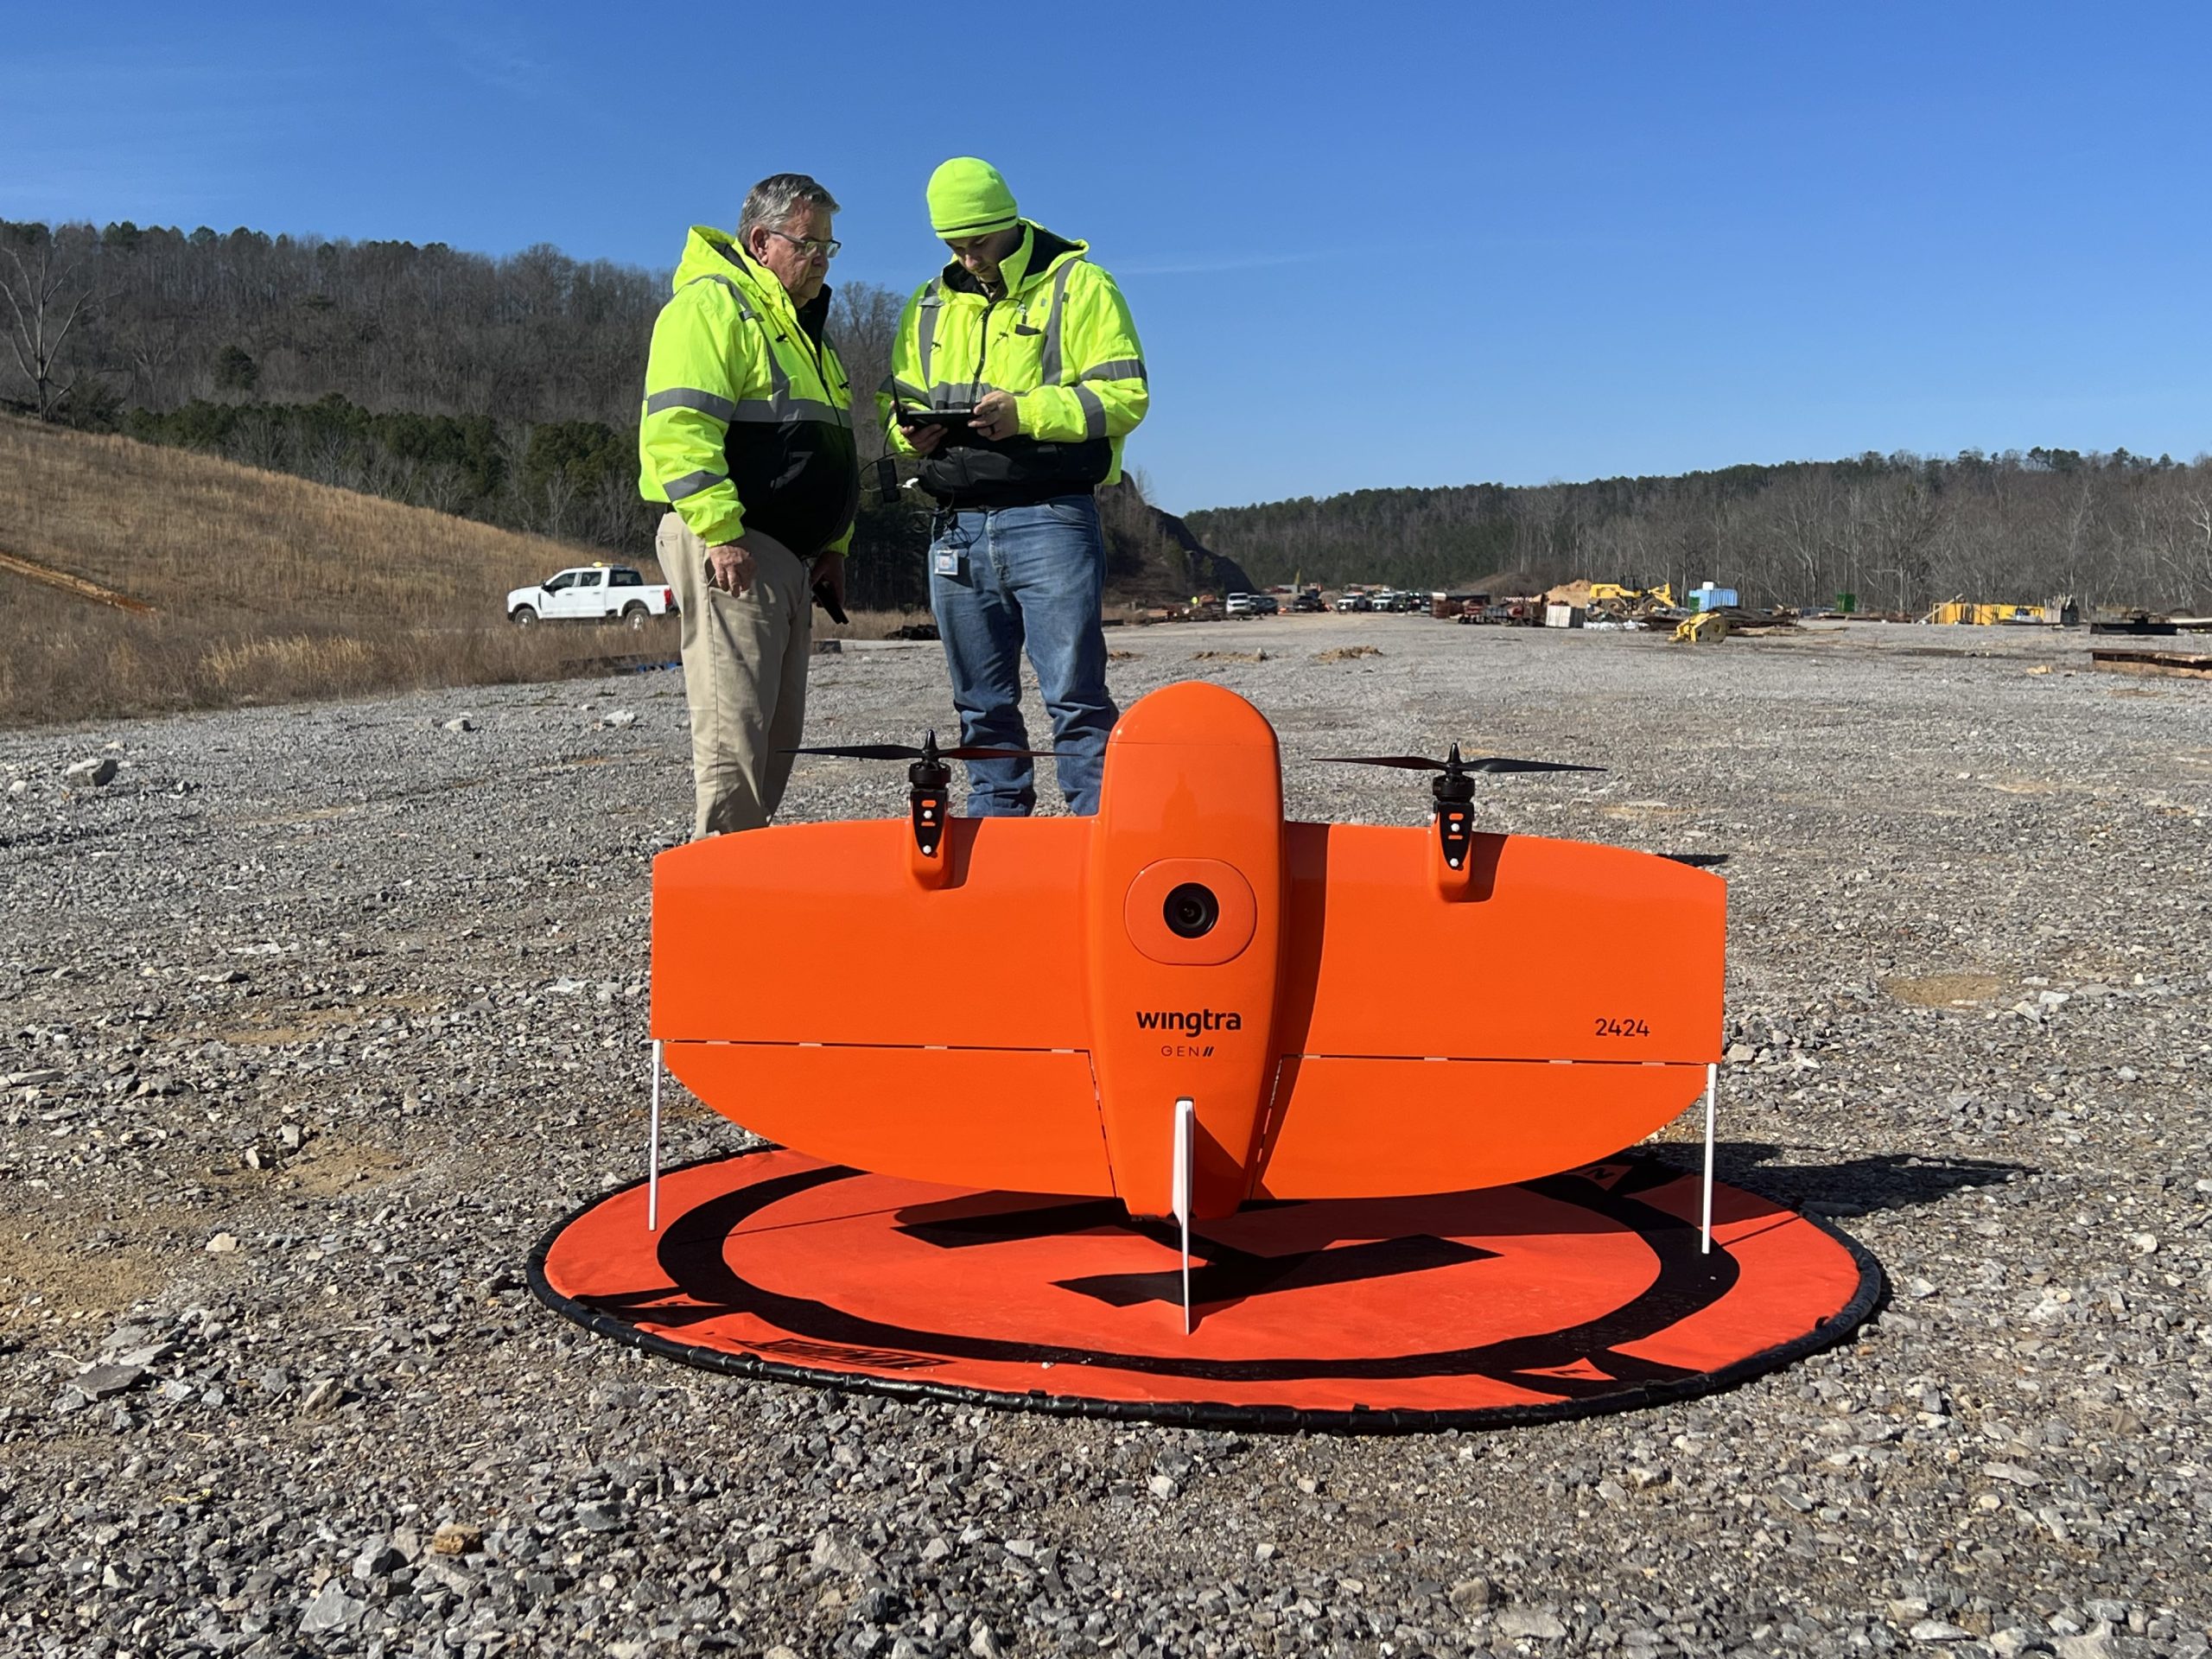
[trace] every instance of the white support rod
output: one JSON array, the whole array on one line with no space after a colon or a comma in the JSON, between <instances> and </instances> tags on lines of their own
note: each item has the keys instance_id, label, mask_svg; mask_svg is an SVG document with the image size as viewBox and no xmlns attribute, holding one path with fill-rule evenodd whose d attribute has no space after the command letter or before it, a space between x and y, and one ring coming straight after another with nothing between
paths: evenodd
<instances>
[{"instance_id":1,"label":"white support rod","mask_svg":"<svg viewBox=\"0 0 2212 1659\"><path fill-rule=\"evenodd\" d=\"M648 1231L658 1231L662 1065L662 1044L659 1039L652 1042L652 1077L649 1126Z\"/></svg>"},{"instance_id":2,"label":"white support rod","mask_svg":"<svg viewBox=\"0 0 2212 1659\"><path fill-rule=\"evenodd\" d=\"M1180 1219L1181 1238L1181 1266L1184 1334L1189 1336L1192 1330L1192 1313L1190 1281L1191 1262L1188 1215L1186 1211Z\"/></svg>"},{"instance_id":3,"label":"white support rod","mask_svg":"<svg viewBox=\"0 0 2212 1659\"><path fill-rule=\"evenodd\" d=\"M1707 1069L1707 1088L1706 1093L1704 1154L1701 1217L1702 1235L1702 1253L1709 1254L1712 1248L1712 1225L1715 1150L1715 1119L1718 1065L1709 1063Z\"/></svg>"},{"instance_id":4,"label":"white support rod","mask_svg":"<svg viewBox=\"0 0 2212 1659\"><path fill-rule=\"evenodd\" d=\"M1193 1326L1191 1285L1190 1226L1194 1181L1195 1122L1194 1101L1186 1097L1176 1101L1172 1170L1171 1202L1179 1224L1184 1335L1191 1335Z\"/></svg>"}]
</instances>

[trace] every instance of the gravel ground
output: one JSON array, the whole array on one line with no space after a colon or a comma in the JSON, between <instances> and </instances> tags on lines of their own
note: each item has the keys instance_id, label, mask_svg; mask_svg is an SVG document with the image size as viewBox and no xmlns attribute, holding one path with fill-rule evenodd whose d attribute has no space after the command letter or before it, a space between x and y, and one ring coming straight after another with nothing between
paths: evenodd
<instances>
[{"instance_id":1,"label":"gravel ground","mask_svg":"<svg viewBox=\"0 0 2212 1659\"><path fill-rule=\"evenodd\" d=\"M1840 1218L1887 1267L1895 1294L1854 1342L1722 1396L1574 1425L1384 1440L1235 1436L912 1406L699 1373L588 1336L529 1299L523 1259L550 1222L639 1170L644 1124L648 861L688 821L687 733L674 674L0 734L0 1649L9 1654L1249 1654L2052 1652L2067 1657L2205 1651L2212 1501L2207 1387L2212 685L2088 673L2083 635L1841 626L1692 650L1642 636L1489 631L1348 616L1128 632L1114 673L1122 698L1195 673L1253 696L1297 755L1478 746L1605 764L1606 773L1501 779L1486 797L1492 825L1728 858L1734 924L1720 1174ZM849 649L816 663L816 740L907 739L954 725L934 646ZM1287 784L1297 815L1422 822L1421 781L1293 763ZM822 761L796 779L793 817L896 813L902 771ZM734 1129L690 1105L672 1128L671 1161L735 1145ZM72 761L119 761L105 786L63 776Z\"/></svg>"}]
</instances>

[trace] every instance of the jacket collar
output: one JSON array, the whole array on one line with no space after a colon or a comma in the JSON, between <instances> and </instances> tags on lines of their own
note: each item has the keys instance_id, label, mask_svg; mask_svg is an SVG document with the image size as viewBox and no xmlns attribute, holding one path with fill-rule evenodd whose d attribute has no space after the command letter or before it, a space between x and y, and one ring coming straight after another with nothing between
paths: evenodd
<instances>
[{"instance_id":1,"label":"jacket collar","mask_svg":"<svg viewBox=\"0 0 2212 1659\"><path fill-rule=\"evenodd\" d=\"M776 276L747 254L732 236L713 226L693 226L673 281L677 289L704 276L717 276L734 282L756 308L779 317L789 317L817 345L823 340L833 290L827 283L804 307L795 307Z\"/></svg>"},{"instance_id":2,"label":"jacket collar","mask_svg":"<svg viewBox=\"0 0 2212 1659\"><path fill-rule=\"evenodd\" d=\"M679 289L702 277L713 276L733 282L756 308L786 317L794 317L794 308L776 276L747 254L733 236L714 226L696 226L691 227L682 259L674 276L674 287Z\"/></svg>"},{"instance_id":3,"label":"jacket collar","mask_svg":"<svg viewBox=\"0 0 2212 1659\"><path fill-rule=\"evenodd\" d=\"M825 283L814 298L803 306L796 308L795 314L798 324L817 346L823 341L833 291L832 286Z\"/></svg>"},{"instance_id":4,"label":"jacket collar","mask_svg":"<svg viewBox=\"0 0 2212 1659\"><path fill-rule=\"evenodd\" d=\"M1007 297L1017 298L1047 278L1063 262L1087 252L1087 244L1063 238L1025 219L1020 221L1025 232L1022 240L1001 264L1001 272ZM940 275L941 284L950 293L984 296L982 284L956 259L948 262Z\"/></svg>"}]
</instances>

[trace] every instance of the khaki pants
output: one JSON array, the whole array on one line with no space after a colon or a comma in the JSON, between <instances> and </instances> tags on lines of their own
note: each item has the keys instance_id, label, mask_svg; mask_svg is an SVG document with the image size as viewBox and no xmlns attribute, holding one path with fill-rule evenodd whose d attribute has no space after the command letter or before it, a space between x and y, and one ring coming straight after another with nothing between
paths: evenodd
<instances>
[{"instance_id":1,"label":"khaki pants","mask_svg":"<svg viewBox=\"0 0 2212 1659\"><path fill-rule=\"evenodd\" d=\"M706 578L706 546L673 511L664 517L655 537L658 563L681 607L681 652L691 725L696 800L694 837L766 826L779 804L794 763L789 751L802 741L811 635L810 566L772 537L749 530L742 538L756 556L753 586L741 596L711 588Z\"/></svg>"}]
</instances>

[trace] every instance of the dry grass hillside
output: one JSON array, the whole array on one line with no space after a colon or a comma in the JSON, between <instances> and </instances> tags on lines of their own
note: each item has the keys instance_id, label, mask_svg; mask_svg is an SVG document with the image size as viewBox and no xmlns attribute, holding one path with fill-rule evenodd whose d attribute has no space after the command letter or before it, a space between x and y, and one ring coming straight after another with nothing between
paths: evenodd
<instances>
[{"instance_id":1,"label":"dry grass hillside","mask_svg":"<svg viewBox=\"0 0 2212 1659\"><path fill-rule=\"evenodd\" d=\"M595 556L588 550L179 450L0 417L0 722L17 724L413 687L558 677L610 652L675 649L674 624L659 624L645 638L582 626L516 631L503 620L505 591Z\"/></svg>"}]
</instances>

